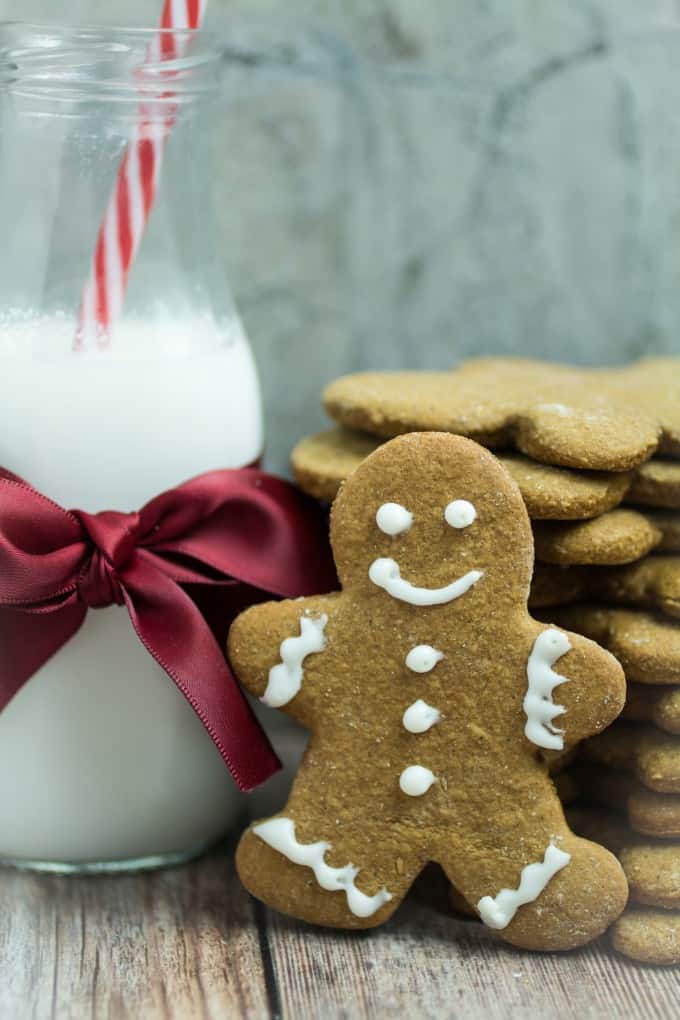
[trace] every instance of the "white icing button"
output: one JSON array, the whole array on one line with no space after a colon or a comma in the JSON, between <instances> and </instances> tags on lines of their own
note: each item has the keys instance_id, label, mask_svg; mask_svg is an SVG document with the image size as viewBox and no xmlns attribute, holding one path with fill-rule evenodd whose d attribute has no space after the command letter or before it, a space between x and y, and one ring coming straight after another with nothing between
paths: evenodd
<instances>
[{"instance_id":1,"label":"white icing button","mask_svg":"<svg viewBox=\"0 0 680 1020\"><path fill-rule=\"evenodd\" d=\"M404 728L409 732L419 734L427 731L440 720L441 716L439 711L425 702L424 700L418 699L405 711L402 720Z\"/></svg>"},{"instance_id":2,"label":"white icing button","mask_svg":"<svg viewBox=\"0 0 680 1020\"><path fill-rule=\"evenodd\" d=\"M551 628L542 632L536 639L527 663L527 673L528 685L523 707L527 720L525 727L525 735L535 745L547 749L562 750L564 746L564 733L552 725L552 720L566 712L564 706L554 703L552 697L553 689L569 680L552 669L553 664L571 649L570 641L563 632Z\"/></svg>"},{"instance_id":3,"label":"white icing button","mask_svg":"<svg viewBox=\"0 0 680 1020\"><path fill-rule=\"evenodd\" d=\"M391 502L380 505L376 513L376 522L381 531L390 536L395 536L408 530L411 526L413 522L413 515L406 508L399 504Z\"/></svg>"},{"instance_id":4,"label":"white icing button","mask_svg":"<svg viewBox=\"0 0 680 1020\"><path fill-rule=\"evenodd\" d=\"M551 844L545 850L543 861L530 864L524 867L521 872L518 889L503 888L495 897L485 896L478 902L477 909L483 922L489 927L500 930L507 926L521 906L537 899L556 873L568 865L571 859L570 854Z\"/></svg>"},{"instance_id":5,"label":"white icing button","mask_svg":"<svg viewBox=\"0 0 680 1020\"><path fill-rule=\"evenodd\" d=\"M420 796L426 793L436 780L435 775L428 769L422 766L416 765L405 768L400 776L399 783L402 792L410 796Z\"/></svg>"},{"instance_id":6,"label":"white icing button","mask_svg":"<svg viewBox=\"0 0 680 1020\"><path fill-rule=\"evenodd\" d=\"M405 662L408 669L416 673L421 674L431 671L444 657L443 653L439 651L430 645L424 644L418 645L411 649L406 657Z\"/></svg>"},{"instance_id":7,"label":"white icing button","mask_svg":"<svg viewBox=\"0 0 680 1020\"><path fill-rule=\"evenodd\" d=\"M446 506L444 514L446 522L452 527L456 529L462 529L467 527L473 523L477 516L476 510L473 504L466 500L462 499L458 499L451 502Z\"/></svg>"}]
</instances>

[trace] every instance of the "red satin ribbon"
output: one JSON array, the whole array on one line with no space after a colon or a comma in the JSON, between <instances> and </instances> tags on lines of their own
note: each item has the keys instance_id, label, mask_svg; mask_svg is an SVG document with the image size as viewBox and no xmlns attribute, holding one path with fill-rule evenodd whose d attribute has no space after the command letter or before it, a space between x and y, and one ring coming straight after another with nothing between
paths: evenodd
<instances>
[{"instance_id":1,"label":"red satin ribbon","mask_svg":"<svg viewBox=\"0 0 680 1020\"><path fill-rule=\"evenodd\" d=\"M0 711L24 683L78 631L89 609L125 604L139 640L180 689L203 723L239 786L246 791L267 779L280 765L232 674L214 634L185 586L193 593L213 588L224 604L223 626L246 604L272 595L290 597L328 591L337 585L324 520L314 504L287 483L254 468L210 472L157 496L136 513L66 511L13 474L0 468Z\"/></svg>"}]
</instances>

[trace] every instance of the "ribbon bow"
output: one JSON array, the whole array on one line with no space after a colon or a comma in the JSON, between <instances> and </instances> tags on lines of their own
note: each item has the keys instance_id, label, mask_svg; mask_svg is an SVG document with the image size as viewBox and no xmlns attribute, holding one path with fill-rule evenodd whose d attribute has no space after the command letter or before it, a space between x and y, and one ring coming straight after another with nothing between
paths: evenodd
<instances>
[{"instance_id":1,"label":"ribbon bow","mask_svg":"<svg viewBox=\"0 0 680 1020\"><path fill-rule=\"evenodd\" d=\"M136 513L66 511L10 472L0 469L0 711L23 684L76 633L89 610L124 604L140 641L182 692L203 723L241 789L249 790L270 776L280 764L245 699L204 616L185 589L220 588L225 617L268 595L292 597L331 590L335 585L335 572L322 516L314 504L286 482L253 468L209 472L156 497Z\"/></svg>"}]
</instances>

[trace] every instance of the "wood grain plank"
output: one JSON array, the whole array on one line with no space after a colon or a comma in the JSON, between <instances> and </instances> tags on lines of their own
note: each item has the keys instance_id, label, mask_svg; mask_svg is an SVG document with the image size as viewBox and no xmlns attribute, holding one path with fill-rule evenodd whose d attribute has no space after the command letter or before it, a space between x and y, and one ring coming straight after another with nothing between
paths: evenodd
<instances>
[{"instance_id":1,"label":"wood grain plank","mask_svg":"<svg viewBox=\"0 0 680 1020\"><path fill-rule=\"evenodd\" d=\"M447 912L447 891L439 876L429 872L394 918L381 930L353 933L316 930L267 912L267 927L281 1004L282 1020L355 1020L406 1017L411 1020L532 1020L542 1016L578 1020L625 1017L629 1020L677 1018L680 983L679 971L639 967L613 953L606 938L580 951L559 955L529 953L506 946L492 932L476 922L458 920Z\"/></svg>"},{"instance_id":2,"label":"wood grain plank","mask_svg":"<svg viewBox=\"0 0 680 1020\"><path fill-rule=\"evenodd\" d=\"M9 870L0 871L0 1016L3 1020L112 1018L116 1020L207 1020L237 1017L246 1020L268 1020L270 1012L260 945L251 901L239 885L233 866L232 848L181 868L133 876L81 878L33 875Z\"/></svg>"},{"instance_id":3,"label":"wood grain plank","mask_svg":"<svg viewBox=\"0 0 680 1020\"><path fill-rule=\"evenodd\" d=\"M559 1016L561 1020L624 1017L631 1020L676 1018L680 993L680 971L638 967L612 953L606 940L585 950L560 956L513 951L480 925L455 919L447 910L447 885L435 871L426 876L394 919L381 930L359 933L320 931L275 915L248 898L236 881L232 847L183 868L153 874L113 878L61 878L0 871L0 1020L101 1020L224 1020L319 1020L380 1020L384 1018L480 1020L533 1020L538 1016Z\"/></svg>"}]
</instances>

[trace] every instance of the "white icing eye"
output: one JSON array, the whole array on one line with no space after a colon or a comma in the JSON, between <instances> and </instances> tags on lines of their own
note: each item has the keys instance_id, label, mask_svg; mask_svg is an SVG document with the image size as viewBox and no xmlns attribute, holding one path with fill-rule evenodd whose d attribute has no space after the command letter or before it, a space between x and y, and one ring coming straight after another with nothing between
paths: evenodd
<instances>
[{"instance_id":1,"label":"white icing eye","mask_svg":"<svg viewBox=\"0 0 680 1020\"><path fill-rule=\"evenodd\" d=\"M413 522L413 514L400 504L389 502L381 505L376 512L376 522L381 531L390 536L395 536L408 530L411 526Z\"/></svg>"},{"instance_id":2,"label":"white icing eye","mask_svg":"<svg viewBox=\"0 0 680 1020\"><path fill-rule=\"evenodd\" d=\"M473 523L477 516L476 510L473 504L466 500L460 499L451 502L446 506L444 514L446 522L452 527L456 529L462 529L467 527Z\"/></svg>"}]
</instances>

